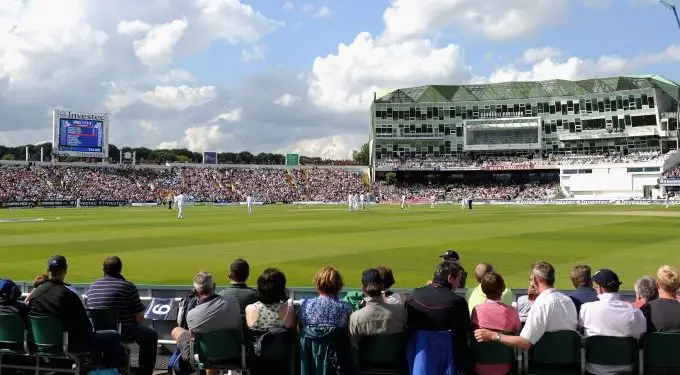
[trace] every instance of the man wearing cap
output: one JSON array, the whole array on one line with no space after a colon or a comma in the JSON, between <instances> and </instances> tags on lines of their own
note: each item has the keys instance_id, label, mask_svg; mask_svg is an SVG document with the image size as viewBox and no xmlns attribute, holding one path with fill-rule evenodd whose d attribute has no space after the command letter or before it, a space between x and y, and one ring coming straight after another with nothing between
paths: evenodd
<instances>
[{"instance_id":1,"label":"man wearing cap","mask_svg":"<svg viewBox=\"0 0 680 375\"><path fill-rule=\"evenodd\" d=\"M69 336L69 351L79 353L90 352L97 361L103 356L103 364L108 368L118 368L120 352L120 334L115 330L94 331L83 304L80 298L64 281L67 271L67 264L65 256L56 255L49 259L47 268L48 280L33 291L28 302L30 314L40 316L53 316L61 320L63 326Z\"/></svg>"},{"instance_id":2,"label":"man wearing cap","mask_svg":"<svg viewBox=\"0 0 680 375\"><path fill-rule=\"evenodd\" d=\"M596 336L625 337L632 337L639 339L646 331L647 327L646 320L642 312L631 305L621 300L619 289L621 283L616 273L608 269L600 269L592 278L598 295L599 301L585 303L581 307L579 318L579 325L583 328L585 337ZM586 372L598 375L604 375L630 372L634 369L630 366L616 366L591 364L586 363Z\"/></svg>"},{"instance_id":3,"label":"man wearing cap","mask_svg":"<svg viewBox=\"0 0 680 375\"><path fill-rule=\"evenodd\" d=\"M385 334L395 334L405 331L406 321L406 313L405 308L401 305L387 304L382 295L383 285L383 281L378 270L371 268L363 272L362 277L362 291L365 295L365 306L351 314L350 318L349 329L350 336L355 350L358 348L358 344L361 338L367 336Z\"/></svg>"},{"instance_id":4,"label":"man wearing cap","mask_svg":"<svg viewBox=\"0 0 680 375\"><path fill-rule=\"evenodd\" d=\"M457 263L460 267L462 272L460 278L458 288L466 288L466 281L468 274L460 263L460 256L456 251L452 250L448 250L443 254L439 256L439 257L446 261L451 261Z\"/></svg>"}]
</instances>

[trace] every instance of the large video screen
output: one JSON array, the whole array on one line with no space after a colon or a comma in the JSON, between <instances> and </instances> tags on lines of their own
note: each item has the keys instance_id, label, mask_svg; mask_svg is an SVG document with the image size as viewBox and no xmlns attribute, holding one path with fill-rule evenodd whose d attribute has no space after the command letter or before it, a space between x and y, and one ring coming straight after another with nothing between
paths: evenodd
<instances>
[{"instance_id":1,"label":"large video screen","mask_svg":"<svg viewBox=\"0 0 680 375\"><path fill-rule=\"evenodd\" d=\"M60 119L59 128L60 126L59 139L59 150L64 151L89 152L101 152L103 145L103 121L67 119Z\"/></svg>"},{"instance_id":2,"label":"large video screen","mask_svg":"<svg viewBox=\"0 0 680 375\"><path fill-rule=\"evenodd\" d=\"M109 115L105 113L87 113L67 111L55 110L53 120L53 153L57 156L74 157L108 158L108 127Z\"/></svg>"}]
</instances>

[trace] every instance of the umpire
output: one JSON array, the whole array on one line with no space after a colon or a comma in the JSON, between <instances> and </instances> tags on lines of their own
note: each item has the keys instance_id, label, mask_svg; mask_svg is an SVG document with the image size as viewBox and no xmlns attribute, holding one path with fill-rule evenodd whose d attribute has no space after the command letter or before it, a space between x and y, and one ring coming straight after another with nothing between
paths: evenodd
<instances>
[{"instance_id":1,"label":"umpire","mask_svg":"<svg viewBox=\"0 0 680 375\"><path fill-rule=\"evenodd\" d=\"M460 278L459 288L465 288L467 276L468 274L460 263L460 257L459 255L456 251L452 250L448 250L443 254L439 256L439 257L446 261L450 261L459 264L462 270L461 279Z\"/></svg>"}]
</instances>

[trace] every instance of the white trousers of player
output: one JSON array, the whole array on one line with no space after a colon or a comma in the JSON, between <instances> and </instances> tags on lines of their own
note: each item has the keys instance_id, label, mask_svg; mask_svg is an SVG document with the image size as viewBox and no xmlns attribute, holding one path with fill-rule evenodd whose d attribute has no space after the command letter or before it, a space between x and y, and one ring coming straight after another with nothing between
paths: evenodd
<instances>
[{"instance_id":1,"label":"white trousers of player","mask_svg":"<svg viewBox=\"0 0 680 375\"><path fill-rule=\"evenodd\" d=\"M401 204L401 209L404 209L405 207L405 201L402 201Z\"/></svg>"},{"instance_id":2,"label":"white trousers of player","mask_svg":"<svg viewBox=\"0 0 680 375\"><path fill-rule=\"evenodd\" d=\"M353 209L353 205L351 201L348 201L348 211L352 211Z\"/></svg>"},{"instance_id":3,"label":"white trousers of player","mask_svg":"<svg viewBox=\"0 0 680 375\"><path fill-rule=\"evenodd\" d=\"M461 210L465 209L466 204L466 200L464 199L462 200L461 201Z\"/></svg>"},{"instance_id":4,"label":"white trousers of player","mask_svg":"<svg viewBox=\"0 0 680 375\"><path fill-rule=\"evenodd\" d=\"M431 203L431 208L435 208L435 203L433 200Z\"/></svg>"},{"instance_id":5,"label":"white trousers of player","mask_svg":"<svg viewBox=\"0 0 680 375\"><path fill-rule=\"evenodd\" d=\"M178 219L182 219L183 217L183 206L178 206Z\"/></svg>"},{"instance_id":6,"label":"white trousers of player","mask_svg":"<svg viewBox=\"0 0 680 375\"><path fill-rule=\"evenodd\" d=\"M253 211L253 209L252 204L248 204L247 206L248 210L248 212L250 215Z\"/></svg>"}]
</instances>

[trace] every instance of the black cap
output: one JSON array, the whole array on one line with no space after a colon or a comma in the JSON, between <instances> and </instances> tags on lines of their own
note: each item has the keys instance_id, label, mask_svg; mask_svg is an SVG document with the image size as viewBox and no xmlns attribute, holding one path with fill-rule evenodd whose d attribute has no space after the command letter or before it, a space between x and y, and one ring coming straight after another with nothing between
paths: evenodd
<instances>
[{"instance_id":1,"label":"black cap","mask_svg":"<svg viewBox=\"0 0 680 375\"><path fill-rule=\"evenodd\" d=\"M596 273L592 277L593 282L602 287L609 288L619 286L622 284L619 279L617 274L611 270L607 269L601 269Z\"/></svg>"},{"instance_id":2,"label":"black cap","mask_svg":"<svg viewBox=\"0 0 680 375\"><path fill-rule=\"evenodd\" d=\"M66 270L67 268L67 262L65 257L60 255L56 255L51 257L50 257L48 261L48 270Z\"/></svg>"},{"instance_id":3,"label":"black cap","mask_svg":"<svg viewBox=\"0 0 680 375\"><path fill-rule=\"evenodd\" d=\"M440 255L440 258L442 258L445 260L452 260L457 261L460 259L459 255L456 251L452 250L447 250L444 254Z\"/></svg>"},{"instance_id":4,"label":"black cap","mask_svg":"<svg viewBox=\"0 0 680 375\"><path fill-rule=\"evenodd\" d=\"M366 287L371 284L380 285L382 285L383 281L378 270L372 268L364 271L362 275L362 284L365 288Z\"/></svg>"}]
</instances>

